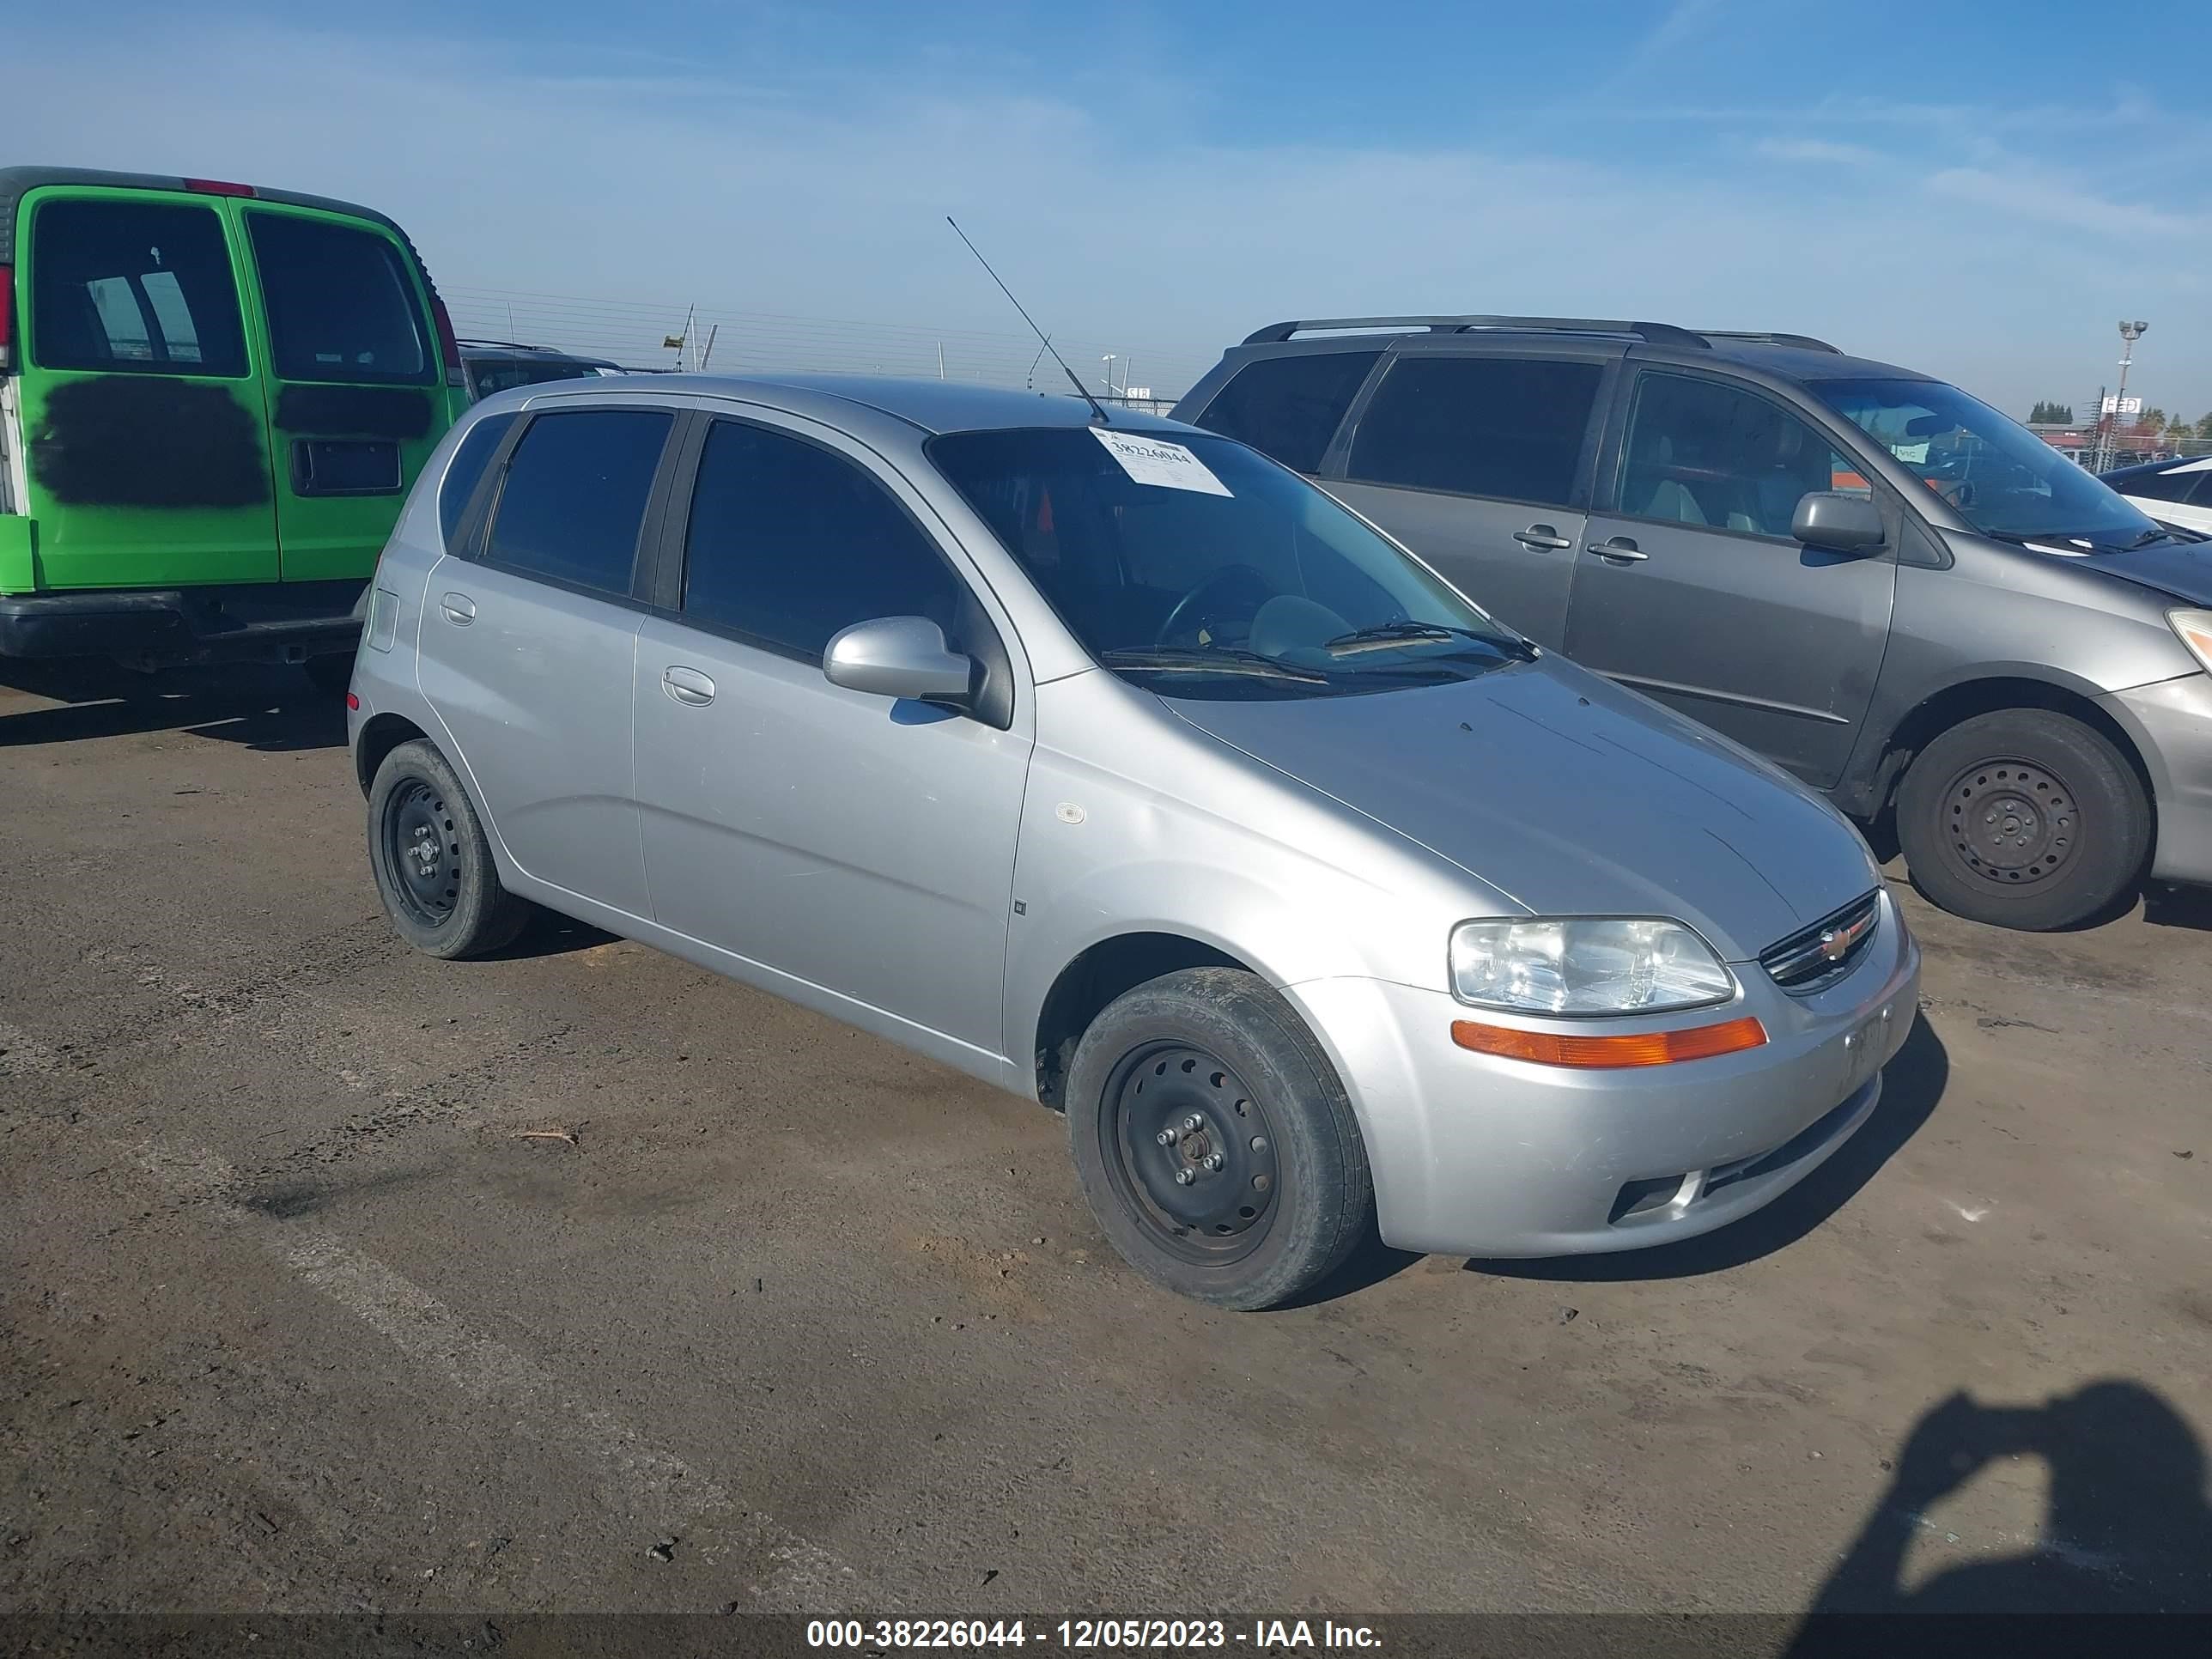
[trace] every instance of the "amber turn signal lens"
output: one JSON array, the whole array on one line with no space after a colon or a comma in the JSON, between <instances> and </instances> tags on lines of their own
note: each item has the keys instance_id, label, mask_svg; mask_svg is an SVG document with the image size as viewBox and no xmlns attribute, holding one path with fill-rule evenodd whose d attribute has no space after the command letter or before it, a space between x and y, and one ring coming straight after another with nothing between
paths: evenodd
<instances>
[{"instance_id":1,"label":"amber turn signal lens","mask_svg":"<svg viewBox=\"0 0 2212 1659\"><path fill-rule=\"evenodd\" d=\"M1654 1066L1716 1056L1763 1046L1768 1038L1759 1019L1748 1016L1717 1024L1678 1030L1606 1036L1577 1036L1514 1029L1465 1020L1452 1023L1453 1042L1468 1050L1547 1065L1578 1068L1618 1068Z\"/></svg>"}]
</instances>

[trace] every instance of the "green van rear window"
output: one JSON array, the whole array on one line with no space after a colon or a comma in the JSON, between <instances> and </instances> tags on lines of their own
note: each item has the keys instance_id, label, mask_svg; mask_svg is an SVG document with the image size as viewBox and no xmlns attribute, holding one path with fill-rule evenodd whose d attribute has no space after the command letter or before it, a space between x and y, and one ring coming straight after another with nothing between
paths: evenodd
<instances>
[{"instance_id":1,"label":"green van rear window","mask_svg":"<svg viewBox=\"0 0 2212 1659\"><path fill-rule=\"evenodd\" d=\"M30 319L33 358L41 368L113 373L241 376L248 369L237 295L220 217L212 207L123 200L66 198L41 203L33 217Z\"/></svg>"},{"instance_id":2,"label":"green van rear window","mask_svg":"<svg viewBox=\"0 0 2212 1659\"><path fill-rule=\"evenodd\" d=\"M429 384L438 377L420 303L399 247L380 233L322 220L262 211L248 213L252 245L269 314L273 361L279 379L299 381L385 384Z\"/></svg>"}]
</instances>

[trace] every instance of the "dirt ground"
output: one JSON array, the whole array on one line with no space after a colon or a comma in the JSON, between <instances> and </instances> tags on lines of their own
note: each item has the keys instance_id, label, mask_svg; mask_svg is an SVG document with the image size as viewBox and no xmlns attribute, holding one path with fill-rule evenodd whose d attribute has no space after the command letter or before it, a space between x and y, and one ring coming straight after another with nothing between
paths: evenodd
<instances>
[{"instance_id":1,"label":"dirt ground","mask_svg":"<svg viewBox=\"0 0 2212 1659\"><path fill-rule=\"evenodd\" d=\"M0 1609L726 1609L990 1616L1231 1610L1742 1610L2007 1605L2212 1607L2203 1438L2212 1425L2212 905L2182 900L2073 936L2012 936L1935 914L1893 874L1927 953L1924 1011L1870 1127L1796 1194L1734 1231L1665 1251L1559 1263L1475 1264L1373 1253L1311 1306L1267 1316L1223 1315L1157 1292L1116 1261L1079 1202L1058 1120L882 1043L637 946L569 925L538 927L501 960L445 965L403 949L377 908L339 711L290 672L0 684Z\"/></svg>"}]
</instances>

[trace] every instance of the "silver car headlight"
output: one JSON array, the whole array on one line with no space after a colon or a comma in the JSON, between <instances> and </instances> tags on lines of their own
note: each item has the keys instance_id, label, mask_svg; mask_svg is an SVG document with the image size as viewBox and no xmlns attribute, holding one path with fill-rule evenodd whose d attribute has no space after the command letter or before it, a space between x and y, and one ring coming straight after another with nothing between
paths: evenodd
<instances>
[{"instance_id":1,"label":"silver car headlight","mask_svg":"<svg viewBox=\"0 0 2212 1659\"><path fill-rule=\"evenodd\" d=\"M2180 640L2203 668L2212 672L2212 611L2192 609L2177 609L2167 612L2168 622Z\"/></svg>"},{"instance_id":2,"label":"silver car headlight","mask_svg":"<svg viewBox=\"0 0 2212 1659\"><path fill-rule=\"evenodd\" d=\"M1624 1015L1694 1008L1728 1000L1737 988L1729 970L1699 935L1681 923L1664 919L1559 918L1462 921L1450 935L1449 963L1454 995L1475 1006L1527 1013L1571 1016Z\"/></svg>"}]
</instances>

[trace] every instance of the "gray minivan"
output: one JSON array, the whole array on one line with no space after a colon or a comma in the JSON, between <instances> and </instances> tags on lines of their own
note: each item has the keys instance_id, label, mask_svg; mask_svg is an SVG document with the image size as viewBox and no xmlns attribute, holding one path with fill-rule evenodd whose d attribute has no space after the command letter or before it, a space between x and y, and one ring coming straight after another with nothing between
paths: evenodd
<instances>
[{"instance_id":1,"label":"gray minivan","mask_svg":"<svg viewBox=\"0 0 2212 1659\"><path fill-rule=\"evenodd\" d=\"M432 461L380 562L348 705L375 882L398 932L436 957L479 955L510 939L534 902L775 992L1065 1112L1076 1167L1103 1228L1130 1261L1179 1291L1229 1306L1262 1307L1308 1290L1370 1231L1407 1249L1526 1255L1626 1249L1709 1231L1779 1197L1865 1123L1916 1012L1919 955L1863 840L1832 805L1724 739L1527 642L1311 483L1243 444L1149 416L944 382L673 377L519 387L475 406Z\"/></svg>"},{"instance_id":2,"label":"gray minivan","mask_svg":"<svg viewBox=\"0 0 2212 1659\"><path fill-rule=\"evenodd\" d=\"M1698 331L1650 322L1467 316L1291 320L1256 331L1191 390L1176 417L1249 442L1325 486L1522 634L1737 739L1870 823L1894 808L1896 835L1918 885L1948 910L2015 929L2066 928L2113 913L2144 878L2212 883L2212 544L2185 529L2160 526L2021 426L1950 385L1798 335Z\"/></svg>"}]
</instances>

